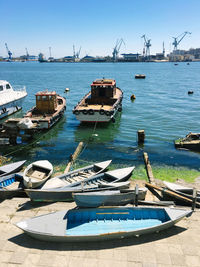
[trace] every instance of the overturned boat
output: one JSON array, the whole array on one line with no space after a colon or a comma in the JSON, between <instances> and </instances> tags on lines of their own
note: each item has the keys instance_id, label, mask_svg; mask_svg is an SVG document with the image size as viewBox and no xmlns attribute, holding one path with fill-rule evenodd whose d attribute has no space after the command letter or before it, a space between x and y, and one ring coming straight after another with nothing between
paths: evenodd
<instances>
[{"instance_id":1,"label":"overturned boat","mask_svg":"<svg viewBox=\"0 0 200 267\"><path fill-rule=\"evenodd\" d=\"M73 114L75 114L76 118L82 122L109 122L110 120L115 121L115 116L117 112L122 110L122 105L123 93L121 89L116 86L116 81L112 79L106 79L98 79L94 81L91 85L91 91L83 97L83 99L75 106L73 110Z\"/></svg>"},{"instance_id":2,"label":"overturned boat","mask_svg":"<svg viewBox=\"0 0 200 267\"><path fill-rule=\"evenodd\" d=\"M135 201L136 195L135 190L128 190L128 192L124 190L120 191L121 190L106 190L108 191L91 192L75 193L73 194L74 202L75 200L77 206L82 208L85 207L90 207L109 206L120 206L132 203L136 202ZM139 188L138 190L138 194L137 199L140 200L144 200L147 192L147 188Z\"/></svg>"},{"instance_id":3,"label":"overturned boat","mask_svg":"<svg viewBox=\"0 0 200 267\"><path fill-rule=\"evenodd\" d=\"M38 239L46 241L63 242L79 242L96 241L112 239L119 239L157 232L171 227L182 219L191 215L191 211L181 210L182 209L168 208L124 207L116 207L112 208L72 209L67 211L65 210L31 218L17 223L16 226L32 237Z\"/></svg>"}]
</instances>

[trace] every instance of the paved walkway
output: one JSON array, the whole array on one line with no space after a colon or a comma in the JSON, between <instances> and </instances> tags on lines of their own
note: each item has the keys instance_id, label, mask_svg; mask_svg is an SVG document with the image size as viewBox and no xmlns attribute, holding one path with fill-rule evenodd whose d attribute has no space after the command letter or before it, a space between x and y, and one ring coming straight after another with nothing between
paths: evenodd
<instances>
[{"instance_id":1,"label":"paved walkway","mask_svg":"<svg viewBox=\"0 0 200 267\"><path fill-rule=\"evenodd\" d=\"M117 241L109 241L105 242L74 244L70 243L48 243L35 240L25 234L13 224L23 219L63 209L73 208L75 203L57 203L40 205L37 203L31 203L29 199L15 198L10 200L6 200L0 203L0 266L29 266L62 266L79 267L83 266L87 267L94 266L105 267L109 266L120 267L141 266L145 267L168 266L200 266L200 211L197 210L192 216L181 221L174 227L164 232Z\"/></svg>"}]
</instances>

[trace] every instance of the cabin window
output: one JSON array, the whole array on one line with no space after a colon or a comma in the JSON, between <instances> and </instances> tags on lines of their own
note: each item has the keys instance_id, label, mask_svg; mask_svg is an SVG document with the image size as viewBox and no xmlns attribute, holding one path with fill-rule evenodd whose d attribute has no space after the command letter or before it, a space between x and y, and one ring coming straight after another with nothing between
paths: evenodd
<instances>
[{"instance_id":1,"label":"cabin window","mask_svg":"<svg viewBox=\"0 0 200 267\"><path fill-rule=\"evenodd\" d=\"M48 96L42 96L42 100L44 101L48 101Z\"/></svg>"},{"instance_id":2,"label":"cabin window","mask_svg":"<svg viewBox=\"0 0 200 267\"><path fill-rule=\"evenodd\" d=\"M3 86L0 86L0 91L3 91Z\"/></svg>"},{"instance_id":3,"label":"cabin window","mask_svg":"<svg viewBox=\"0 0 200 267\"><path fill-rule=\"evenodd\" d=\"M9 84L6 84L6 89L10 89L11 88Z\"/></svg>"}]
</instances>

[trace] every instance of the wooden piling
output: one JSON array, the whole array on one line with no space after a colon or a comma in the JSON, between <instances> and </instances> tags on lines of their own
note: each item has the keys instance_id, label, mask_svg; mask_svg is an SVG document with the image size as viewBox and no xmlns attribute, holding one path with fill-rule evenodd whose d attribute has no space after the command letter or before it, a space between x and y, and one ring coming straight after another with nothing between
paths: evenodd
<instances>
[{"instance_id":1,"label":"wooden piling","mask_svg":"<svg viewBox=\"0 0 200 267\"><path fill-rule=\"evenodd\" d=\"M152 170L148 156L148 155L145 151L143 154L145 165L148 178L150 184L151 183L155 183L155 181Z\"/></svg>"},{"instance_id":2,"label":"wooden piling","mask_svg":"<svg viewBox=\"0 0 200 267\"><path fill-rule=\"evenodd\" d=\"M76 159L80 153L83 147L83 144L85 143L81 142L80 142L75 151L73 155L71 155L67 166L64 171L64 173L70 172L69 171L71 166Z\"/></svg>"},{"instance_id":3,"label":"wooden piling","mask_svg":"<svg viewBox=\"0 0 200 267\"><path fill-rule=\"evenodd\" d=\"M138 192L139 194L138 184L136 184L135 191L135 205L137 208L138 204Z\"/></svg>"},{"instance_id":4,"label":"wooden piling","mask_svg":"<svg viewBox=\"0 0 200 267\"><path fill-rule=\"evenodd\" d=\"M145 134L144 130L139 130L137 131L138 137L138 144L143 144L145 140Z\"/></svg>"},{"instance_id":5,"label":"wooden piling","mask_svg":"<svg viewBox=\"0 0 200 267\"><path fill-rule=\"evenodd\" d=\"M194 187L193 191L193 195L192 204L192 210L193 212L196 206L197 192L197 191Z\"/></svg>"}]
</instances>

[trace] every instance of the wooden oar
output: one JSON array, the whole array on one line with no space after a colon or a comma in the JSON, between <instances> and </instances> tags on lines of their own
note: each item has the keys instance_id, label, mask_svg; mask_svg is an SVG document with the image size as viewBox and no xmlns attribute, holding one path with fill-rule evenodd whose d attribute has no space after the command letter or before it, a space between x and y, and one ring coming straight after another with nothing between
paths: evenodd
<instances>
[{"instance_id":1,"label":"wooden oar","mask_svg":"<svg viewBox=\"0 0 200 267\"><path fill-rule=\"evenodd\" d=\"M164 188L159 187L155 185L153 185L149 183L145 183L145 186L151 188L155 189L164 193L168 195L170 195L170 196L183 201L185 202L189 202L192 205L193 202L194 201L186 197L180 195ZM198 203L196 203L196 207L200 208L200 204Z\"/></svg>"}]
</instances>

